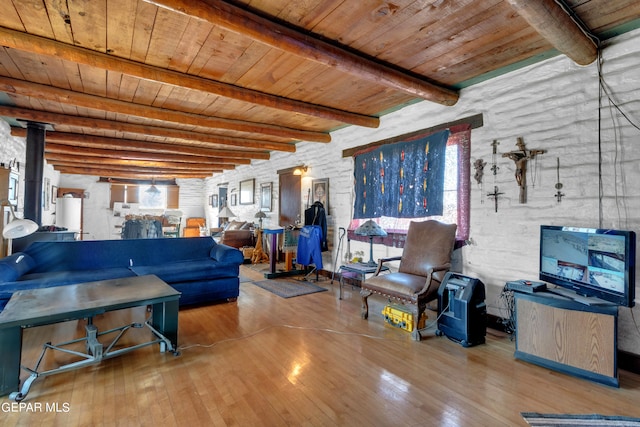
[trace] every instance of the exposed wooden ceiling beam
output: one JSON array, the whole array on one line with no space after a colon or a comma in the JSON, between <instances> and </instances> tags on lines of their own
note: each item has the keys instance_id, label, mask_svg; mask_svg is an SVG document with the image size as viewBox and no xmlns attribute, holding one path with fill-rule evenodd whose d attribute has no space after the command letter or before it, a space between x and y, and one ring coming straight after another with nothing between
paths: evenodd
<instances>
[{"instance_id":1,"label":"exposed wooden ceiling beam","mask_svg":"<svg viewBox=\"0 0 640 427\"><path fill-rule=\"evenodd\" d=\"M164 161L171 162L206 164L250 164L251 159L231 159L220 157L211 157L170 154L142 152L130 150L114 150L79 147L72 146L47 142L45 146L45 153L69 154L74 155L85 156L91 158L95 157L102 158L118 158L132 160Z\"/></svg>"},{"instance_id":2,"label":"exposed wooden ceiling beam","mask_svg":"<svg viewBox=\"0 0 640 427\"><path fill-rule=\"evenodd\" d=\"M209 176L214 171L218 170L222 171L222 169L198 170L175 169L159 168L139 166L106 165L99 163L80 163L72 161L54 161L51 165L55 168L67 167L101 169L107 169L116 172L149 173L158 174L162 173L166 177L173 177L173 174L195 174Z\"/></svg>"},{"instance_id":3,"label":"exposed wooden ceiling beam","mask_svg":"<svg viewBox=\"0 0 640 427\"><path fill-rule=\"evenodd\" d=\"M208 173L195 172L191 173L187 172L183 173L167 173L160 171L156 173L152 172L143 172L119 171L108 168L100 168L59 166L53 168L61 173L68 174L74 174L100 176L115 178L134 179L148 179L146 180L169 178L194 178L203 179L212 175ZM222 169L216 171L212 171L212 173L223 173Z\"/></svg>"},{"instance_id":4,"label":"exposed wooden ceiling beam","mask_svg":"<svg viewBox=\"0 0 640 427\"><path fill-rule=\"evenodd\" d=\"M597 47L594 41L586 35L577 23L573 21L570 17L555 0L507 0L523 19L558 50L580 65L588 65L597 59Z\"/></svg>"},{"instance_id":5,"label":"exposed wooden ceiling beam","mask_svg":"<svg viewBox=\"0 0 640 427\"><path fill-rule=\"evenodd\" d=\"M2 27L0 27L0 45L86 65L119 72L143 79L201 91L254 104L307 115L349 124L375 128L379 126L379 119L375 117L354 113L277 96L212 80L148 65L79 47L66 44Z\"/></svg>"},{"instance_id":6,"label":"exposed wooden ceiling beam","mask_svg":"<svg viewBox=\"0 0 640 427\"><path fill-rule=\"evenodd\" d=\"M176 162L135 160L104 158L96 159L92 160L84 156L76 156L67 154L45 153L45 158L49 164L75 163L82 165L86 165L92 162L103 166L106 165L121 166L174 169L195 171L224 170L234 169L235 165L225 164L192 164Z\"/></svg>"},{"instance_id":7,"label":"exposed wooden ceiling beam","mask_svg":"<svg viewBox=\"0 0 640 427\"><path fill-rule=\"evenodd\" d=\"M143 118L216 129L222 129L242 132L263 134L291 140L302 140L312 142L331 142L331 134L289 128L267 124L227 119L131 103L99 96L81 93L46 85L0 76L0 91L79 106L92 109L129 115Z\"/></svg>"},{"instance_id":8,"label":"exposed wooden ceiling beam","mask_svg":"<svg viewBox=\"0 0 640 427\"><path fill-rule=\"evenodd\" d=\"M157 6L223 27L227 29L278 49L364 79L431 101L444 105L454 105L458 99L458 93L453 90L433 83L374 61L370 59L324 41L314 36L286 26L220 0L195 1L189 0L143 0Z\"/></svg>"},{"instance_id":9,"label":"exposed wooden ceiling beam","mask_svg":"<svg viewBox=\"0 0 640 427\"><path fill-rule=\"evenodd\" d=\"M266 151L238 150L222 149L213 149L198 147L176 143L164 143L104 137L82 134L62 132L55 131L46 133L46 143L56 143L79 147L116 150L134 150L143 152L158 153L191 155L195 156L216 157L222 156L230 160L237 159L247 159L270 160L270 153ZM12 127L11 132L12 136L21 137L26 137L27 130L24 128Z\"/></svg>"},{"instance_id":10,"label":"exposed wooden ceiling beam","mask_svg":"<svg viewBox=\"0 0 640 427\"><path fill-rule=\"evenodd\" d=\"M0 106L0 116L14 117L23 120L85 128L84 131L88 132L92 129L96 129L169 138L173 138L204 143L249 148L290 152L296 152L295 144L283 143L242 138L236 138L213 135L197 132L154 126L136 124L93 118L75 116L14 107Z\"/></svg>"}]
</instances>

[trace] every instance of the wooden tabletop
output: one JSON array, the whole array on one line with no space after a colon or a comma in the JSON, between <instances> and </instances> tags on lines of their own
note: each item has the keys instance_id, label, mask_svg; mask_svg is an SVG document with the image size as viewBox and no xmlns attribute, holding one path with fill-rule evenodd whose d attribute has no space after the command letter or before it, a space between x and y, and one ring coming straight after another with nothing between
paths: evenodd
<instances>
[{"instance_id":1,"label":"wooden tabletop","mask_svg":"<svg viewBox=\"0 0 640 427\"><path fill-rule=\"evenodd\" d=\"M62 286L18 291L14 293L2 312L0 312L0 328L19 326L33 326L86 317L108 311L178 299L181 294L154 275L146 275L82 283L73 285Z\"/></svg>"}]
</instances>

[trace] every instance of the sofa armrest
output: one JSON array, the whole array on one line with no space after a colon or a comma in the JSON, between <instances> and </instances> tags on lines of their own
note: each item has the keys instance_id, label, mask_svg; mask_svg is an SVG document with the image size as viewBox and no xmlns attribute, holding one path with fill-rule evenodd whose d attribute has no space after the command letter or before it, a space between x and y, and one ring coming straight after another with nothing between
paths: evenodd
<instances>
[{"instance_id":1,"label":"sofa armrest","mask_svg":"<svg viewBox=\"0 0 640 427\"><path fill-rule=\"evenodd\" d=\"M17 252L0 260L0 283L14 281L30 271L36 264L32 257L25 253Z\"/></svg>"},{"instance_id":2,"label":"sofa armrest","mask_svg":"<svg viewBox=\"0 0 640 427\"><path fill-rule=\"evenodd\" d=\"M242 252L235 248L223 244L219 244L215 243L210 252L210 256L211 258L223 263L236 264L242 264L244 261L244 256Z\"/></svg>"}]
</instances>

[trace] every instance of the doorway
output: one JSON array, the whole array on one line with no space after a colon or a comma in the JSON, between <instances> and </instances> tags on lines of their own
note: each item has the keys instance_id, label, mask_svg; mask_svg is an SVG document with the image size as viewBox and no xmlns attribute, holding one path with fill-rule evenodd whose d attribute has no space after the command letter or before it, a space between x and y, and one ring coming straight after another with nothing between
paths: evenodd
<instances>
[{"instance_id":1,"label":"doorway","mask_svg":"<svg viewBox=\"0 0 640 427\"><path fill-rule=\"evenodd\" d=\"M301 217L301 176L293 174L293 169L279 172L279 225L284 227L295 224Z\"/></svg>"}]
</instances>

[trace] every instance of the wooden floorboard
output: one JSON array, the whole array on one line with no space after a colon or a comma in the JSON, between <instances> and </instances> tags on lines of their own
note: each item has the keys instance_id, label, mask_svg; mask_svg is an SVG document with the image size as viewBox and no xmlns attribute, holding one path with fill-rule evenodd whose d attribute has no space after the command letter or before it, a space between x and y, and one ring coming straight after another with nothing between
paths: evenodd
<instances>
[{"instance_id":1,"label":"wooden floorboard","mask_svg":"<svg viewBox=\"0 0 640 427\"><path fill-rule=\"evenodd\" d=\"M640 376L620 370L620 390L597 384L513 359L515 344L507 334L489 329L486 344L468 348L433 334L433 327L421 343L412 341L409 333L385 325L381 313L385 301L371 296L370 320L361 320L358 288L344 287L344 300L338 300L338 284L321 277L319 284L330 291L284 299L244 281L237 302L181 309L179 316L179 356L159 352L155 345L102 362L98 365L38 379L34 383L22 409L13 407L7 397L1 397L1 426L59 425L64 426L156 426L160 425L269 426L289 425L326 426L504 426L525 425L520 412L563 413L594 413L640 417ZM59 342L83 335L84 323L76 321L25 330L24 364L32 367L45 341ZM146 315L144 307L101 315L94 320L101 330L131 322L143 321ZM42 366L51 367L70 361L68 355L47 353ZM136 329L122 340L125 344L148 338L148 331ZM249 280L263 280L263 274L243 265L242 275ZM429 323L435 319L435 313L429 311Z\"/></svg>"}]
</instances>

